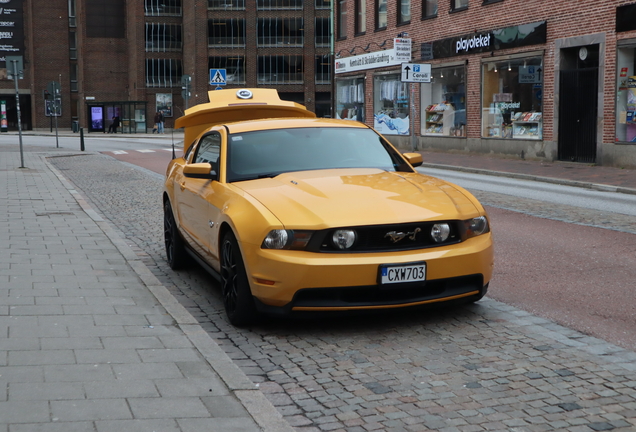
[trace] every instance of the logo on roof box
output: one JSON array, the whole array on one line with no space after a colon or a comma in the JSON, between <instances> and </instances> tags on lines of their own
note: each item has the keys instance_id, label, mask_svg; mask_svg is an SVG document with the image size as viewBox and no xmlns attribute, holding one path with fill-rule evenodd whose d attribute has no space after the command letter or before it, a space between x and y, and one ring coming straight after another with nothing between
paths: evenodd
<instances>
[{"instance_id":1,"label":"logo on roof box","mask_svg":"<svg viewBox=\"0 0 636 432\"><path fill-rule=\"evenodd\" d=\"M252 92L250 90L246 89L240 89L242 90L238 90L236 94L238 98L243 99L251 99L253 96Z\"/></svg>"}]
</instances>

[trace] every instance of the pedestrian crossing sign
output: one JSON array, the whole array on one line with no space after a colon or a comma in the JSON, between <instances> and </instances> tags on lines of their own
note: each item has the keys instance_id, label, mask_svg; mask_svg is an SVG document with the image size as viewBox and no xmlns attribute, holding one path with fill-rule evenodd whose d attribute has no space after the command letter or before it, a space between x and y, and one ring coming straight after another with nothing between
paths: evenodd
<instances>
[{"instance_id":1,"label":"pedestrian crossing sign","mask_svg":"<svg viewBox=\"0 0 636 432\"><path fill-rule=\"evenodd\" d=\"M210 69L210 75L209 84L211 85L222 86L226 85L226 69Z\"/></svg>"}]
</instances>

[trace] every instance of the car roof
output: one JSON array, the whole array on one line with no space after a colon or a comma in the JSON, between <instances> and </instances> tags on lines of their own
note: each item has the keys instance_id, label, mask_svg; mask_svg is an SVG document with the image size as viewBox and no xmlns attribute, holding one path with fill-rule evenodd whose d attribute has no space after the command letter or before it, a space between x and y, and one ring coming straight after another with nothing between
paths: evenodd
<instances>
[{"instance_id":1,"label":"car roof","mask_svg":"<svg viewBox=\"0 0 636 432\"><path fill-rule=\"evenodd\" d=\"M209 91L208 96L210 102L197 105L185 111L185 115L175 121L175 128L184 128L184 146L188 146L202 133L211 127L216 125L250 120L270 118L316 118L315 114L302 105L289 101L281 100L276 89L270 89L256 88L254 89L232 89Z\"/></svg>"}]
</instances>

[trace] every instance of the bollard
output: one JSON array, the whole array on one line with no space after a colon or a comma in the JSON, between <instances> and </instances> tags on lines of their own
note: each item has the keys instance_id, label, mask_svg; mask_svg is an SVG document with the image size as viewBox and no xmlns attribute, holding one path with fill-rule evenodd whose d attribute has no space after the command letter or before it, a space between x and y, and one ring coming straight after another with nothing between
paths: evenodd
<instances>
[{"instance_id":1,"label":"bollard","mask_svg":"<svg viewBox=\"0 0 636 432\"><path fill-rule=\"evenodd\" d=\"M85 151L84 138L83 128L81 127L79 128L80 136L80 149L81 151Z\"/></svg>"}]
</instances>

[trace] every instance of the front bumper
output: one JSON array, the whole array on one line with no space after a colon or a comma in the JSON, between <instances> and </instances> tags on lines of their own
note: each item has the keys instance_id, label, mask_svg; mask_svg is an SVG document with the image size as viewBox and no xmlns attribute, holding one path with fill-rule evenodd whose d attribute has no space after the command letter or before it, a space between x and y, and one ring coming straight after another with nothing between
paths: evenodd
<instances>
[{"instance_id":1,"label":"front bumper","mask_svg":"<svg viewBox=\"0 0 636 432\"><path fill-rule=\"evenodd\" d=\"M458 244L413 251L349 254L310 253L299 251L261 249L259 245L242 245L246 268L251 289L262 309L281 308L286 311L326 311L364 309L381 309L402 307L483 295L492 275L494 260L491 232ZM426 261L427 273L425 282L378 285L379 265L408 263Z\"/></svg>"}]
</instances>

